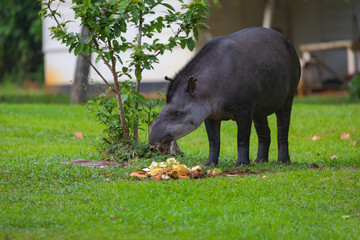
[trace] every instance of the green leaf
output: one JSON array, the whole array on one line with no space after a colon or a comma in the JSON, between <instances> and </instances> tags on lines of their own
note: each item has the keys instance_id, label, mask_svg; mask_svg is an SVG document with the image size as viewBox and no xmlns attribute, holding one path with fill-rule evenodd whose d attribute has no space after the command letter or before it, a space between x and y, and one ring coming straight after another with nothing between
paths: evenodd
<instances>
[{"instance_id":1,"label":"green leaf","mask_svg":"<svg viewBox=\"0 0 360 240\"><path fill-rule=\"evenodd\" d=\"M70 37L66 42L66 46L72 45L76 40L76 37L74 36Z\"/></svg>"},{"instance_id":2,"label":"green leaf","mask_svg":"<svg viewBox=\"0 0 360 240\"><path fill-rule=\"evenodd\" d=\"M195 46L195 41L193 39L189 38L190 39L186 39L186 43L189 50L192 51L193 51L193 50Z\"/></svg>"},{"instance_id":3,"label":"green leaf","mask_svg":"<svg viewBox=\"0 0 360 240\"><path fill-rule=\"evenodd\" d=\"M193 31L194 37L197 42L199 39L199 34L197 28L194 28Z\"/></svg>"},{"instance_id":4,"label":"green leaf","mask_svg":"<svg viewBox=\"0 0 360 240\"><path fill-rule=\"evenodd\" d=\"M198 24L200 25L207 29L211 29L211 27L207 24L203 22Z\"/></svg>"},{"instance_id":5,"label":"green leaf","mask_svg":"<svg viewBox=\"0 0 360 240\"><path fill-rule=\"evenodd\" d=\"M136 23L139 19L139 13L137 9L133 6L130 6L129 9L134 20Z\"/></svg>"},{"instance_id":6,"label":"green leaf","mask_svg":"<svg viewBox=\"0 0 360 240\"><path fill-rule=\"evenodd\" d=\"M186 40L187 39L180 39L180 46L183 50L185 48L187 43Z\"/></svg>"},{"instance_id":7,"label":"green leaf","mask_svg":"<svg viewBox=\"0 0 360 240\"><path fill-rule=\"evenodd\" d=\"M135 75L137 79L138 80L142 80L142 71L138 66L135 70Z\"/></svg>"},{"instance_id":8,"label":"green leaf","mask_svg":"<svg viewBox=\"0 0 360 240\"><path fill-rule=\"evenodd\" d=\"M118 42L119 41L114 40L112 41L114 49L118 52L120 50L120 46Z\"/></svg>"},{"instance_id":9,"label":"green leaf","mask_svg":"<svg viewBox=\"0 0 360 240\"><path fill-rule=\"evenodd\" d=\"M95 62L96 63L98 63L101 58L101 54L98 54L96 59Z\"/></svg>"},{"instance_id":10,"label":"green leaf","mask_svg":"<svg viewBox=\"0 0 360 240\"><path fill-rule=\"evenodd\" d=\"M86 9L90 6L91 2L91 0L85 0L84 2L84 6Z\"/></svg>"},{"instance_id":11,"label":"green leaf","mask_svg":"<svg viewBox=\"0 0 360 240\"><path fill-rule=\"evenodd\" d=\"M87 45L92 41L93 37L93 35L89 35L86 39L84 43Z\"/></svg>"},{"instance_id":12,"label":"green leaf","mask_svg":"<svg viewBox=\"0 0 360 240\"><path fill-rule=\"evenodd\" d=\"M175 10L171 5L166 3L162 3L162 5L169 9L173 11L175 11Z\"/></svg>"},{"instance_id":13,"label":"green leaf","mask_svg":"<svg viewBox=\"0 0 360 240\"><path fill-rule=\"evenodd\" d=\"M91 48L85 45L83 46L83 50L82 50L86 56L89 56L90 54Z\"/></svg>"},{"instance_id":14,"label":"green leaf","mask_svg":"<svg viewBox=\"0 0 360 240\"><path fill-rule=\"evenodd\" d=\"M111 56L110 53L106 52L105 51L104 56L107 61L110 61L111 60Z\"/></svg>"},{"instance_id":15,"label":"green leaf","mask_svg":"<svg viewBox=\"0 0 360 240\"><path fill-rule=\"evenodd\" d=\"M83 46L82 44L78 44L75 49L74 52L74 53L76 56L80 54L82 50Z\"/></svg>"},{"instance_id":16,"label":"green leaf","mask_svg":"<svg viewBox=\"0 0 360 240\"><path fill-rule=\"evenodd\" d=\"M121 31L120 27L116 27L115 25L114 29L114 33L116 37L120 37L121 33Z\"/></svg>"}]
</instances>

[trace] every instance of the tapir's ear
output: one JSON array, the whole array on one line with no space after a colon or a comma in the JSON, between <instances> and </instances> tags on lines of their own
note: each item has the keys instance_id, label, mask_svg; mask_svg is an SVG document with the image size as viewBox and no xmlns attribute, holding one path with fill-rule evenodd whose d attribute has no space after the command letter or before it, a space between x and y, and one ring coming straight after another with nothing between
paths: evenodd
<instances>
[{"instance_id":1,"label":"tapir's ear","mask_svg":"<svg viewBox=\"0 0 360 240\"><path fill-rule=\"evenodd\" d=\"M196 93L196 83L197 79L196 79L192 76L190 76L188 82L187 90L192 97L194 97Z\"/></svg>"},{"instance_id":2,"label":"tapir's ear","mask_svg":"<svg viewBox=\"0 0 360 240\"><path fill-rule=\"evenodd\" d=\"M171 77L165 76L164 79L170 82L173 82L173 79L169 78Z\"/></svg>"}]
</instances>

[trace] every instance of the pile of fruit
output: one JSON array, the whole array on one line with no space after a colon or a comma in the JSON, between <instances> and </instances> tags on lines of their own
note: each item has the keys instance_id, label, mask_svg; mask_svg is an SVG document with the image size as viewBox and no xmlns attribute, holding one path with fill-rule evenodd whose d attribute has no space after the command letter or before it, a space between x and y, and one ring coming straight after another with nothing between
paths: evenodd
<instances>
[{"instance_id":1,"label":"pile of fruit","mask_svg":"<svg viewBox=\"0 0 360 240\"><path fill-rule=\"evenodd\" d=\"M150 166L141 170L143 171L137 171L130 174L130 176L143 178L150 177L154 179L154 180L158 180L162 179L167 180L171 178L173 179L184 178L200 178L205 176L200 166L192 167L194 168L189 168L185 165L182 164L174 158L170 158L165 162L156 163L158 162L152 162ZM213 175L221 173L221 170L217 169L212 170L208 174Z\"/></svg>"}]
</instances>

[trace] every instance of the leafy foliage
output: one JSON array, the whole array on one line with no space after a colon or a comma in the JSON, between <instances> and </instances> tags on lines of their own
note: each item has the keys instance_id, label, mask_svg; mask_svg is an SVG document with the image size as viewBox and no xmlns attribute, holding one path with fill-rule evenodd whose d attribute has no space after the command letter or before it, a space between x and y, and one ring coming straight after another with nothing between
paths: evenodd
<instances>
[{"instance_id":1,"label":"leafy foliage","mask_svg":"<svg viewBox=\"0 0 360 240\"><path fill-rule=\"evenodd\" d=\"M0 83L6 81L17 83L21 83L27 80L34 81L38 83L42 83L43 77L43 58L41 49L42 39L41 19L37 18L37 13L40 9L40 7L35 0L14 0L10 1L1 1L0 4L0 59Z\"/></svg>"},{"instance_id":2,"label":"leafy foliage","mask_svg":"<svg viewBox=\"0 0 360 240\"><path fill-rule=\"evenodd\" d=\"M121 82L122 88L122 99L124 107L125 116L128 123L129 129L134 130L133 126L135 125L136 116L138 116L137 120L140 126L145 126L147 131L149 131L150 123L156 118L159 113L155 107L163 100L156 98L149 100L140 94L132 90L134 83L130 81ZM108 97L103 93L99 98L88 101L88 108L90 112L100 124L104 125L103 139L110 144L118 143L122 142L124 135L123 128L122 130L120 117L116 99ZM137 102L140 103L140 108L135 109L133 105ZM129 133L133 136L135 134L133 131Z\"/></svg>"},{"instance_id":3,"label":"leafy foliage","mask_svg":"<svg viewBox=\"0 0 360 240\"><path fill-rule=\"evenodd\" d=\"M360 74L358 73L354 75L354 76L351 80L348 94L349 94L350 99L357 101L360 101Z\"/></svg>"}]
</instances>

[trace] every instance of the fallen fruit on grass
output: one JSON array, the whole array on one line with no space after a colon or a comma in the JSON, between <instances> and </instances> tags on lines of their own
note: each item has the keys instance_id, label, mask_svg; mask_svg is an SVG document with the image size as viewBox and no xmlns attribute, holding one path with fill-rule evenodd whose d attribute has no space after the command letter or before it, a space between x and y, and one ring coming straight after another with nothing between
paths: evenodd
<instances>
[{"instance_id":1,"label":"fallen fruit on grass","mask_svg":"<svg viewBox=\"0 0 360 240\"><path fill-rule=\"evenodd\" d=\"M138 177L145 178L146 176L144 173L137 171L134 172L129 175L133 177Z\"/></svg>"},{"instance_id":2,"label":"fallen fruit on grass","mask_svg":"<svg viewBox=\"0 0 360 240\"><path fill-rule=\"evenodd\" d=\"M218 175L222 173L222 170L218 168L214 168L213 170L208 170L207 172L208 174L213 176Z\"/></svg>"},{"instance_id":3,"label":"fallen fruit on grass","mask_svg":"<svg viewBox=\"0 0 360 240\"><path fill-rule=\"evenodd\" d=\"M162 176L161 174L157 174L159 175L151 176L153 180L160 180Z\"/></svg>"},{"instance_id":4,"label":"fallen fruit on grass","mask_svg":"<svg viewBox=\"0 0 360 240\"><path fill-rule=\"evenodd\" d=\"M190 174L190 170L185 166L180 164L181 163L177 163L178 164L174 164L172 167L173 171L175 171L179 173L179 175L186 176Z\"/></svg>"},{"instance_id":5,"label":"fallen fruit on grass","mask_svg":"<svg viewBox=\"0 0 360 240\"><path fill-rule=\"evenodd\" d=\"M150 177L155 180L160 180L160 179L164 180L184 178L191 178L195 179L197 178L201 178L205 176L200 166L196 166L192 168L188 168L187 166L182 164L174 158L170 158L165 162L160 162L158 163L153 161L148 167L142 169L143 172L136 171L130 174L130 176L139 177L143 178ZM208 174L212 176L218 175L224 172L220 169L216 168L212 170L208 170Z\"/></svg>"}]
</instances>

